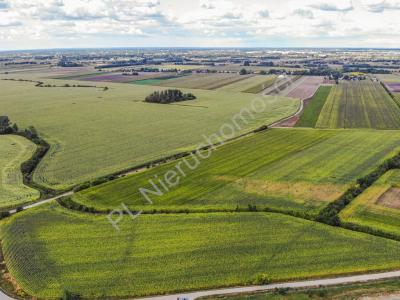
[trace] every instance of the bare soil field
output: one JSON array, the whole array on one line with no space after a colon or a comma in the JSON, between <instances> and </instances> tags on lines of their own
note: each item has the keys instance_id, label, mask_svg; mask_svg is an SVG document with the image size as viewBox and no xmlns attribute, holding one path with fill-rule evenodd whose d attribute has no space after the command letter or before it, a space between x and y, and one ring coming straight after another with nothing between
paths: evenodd
<instances>
[{"instance_id":1,"label":"bare soil field","mask_svg":"<svg viewBox=\"0 0 400 300\"><path fill-rule=\"evenodd\" d=\"M394 187L393 187L389 189L383 194L378 198L377 203L378 204L389 208L400 209L400 188Z\"/></svg>"},{"instance_id":2,"label":"bare soil field","mask_svg":"<svg viewBox=\"0 0 400 300\"><path fill-rule=\"evenodd\" d=\"M395 93L399 93L400 91L400 83L386 83L386 85L391 92Z\"/></svg>"},{"instance_id":3,"label":"bare soil field","mask_svg":"<svg viewBox=\"0 0 400 300\"><path fill-rule=\"evenodd\" d=\"M323 77L315 76L306 76L308 77L304 77L304 79L299 86L295 87L292 91L289 92L287 96L289 97L296 98L303 100L311 98L315 93L324 80Z\"/></svg>"}]
</instances>

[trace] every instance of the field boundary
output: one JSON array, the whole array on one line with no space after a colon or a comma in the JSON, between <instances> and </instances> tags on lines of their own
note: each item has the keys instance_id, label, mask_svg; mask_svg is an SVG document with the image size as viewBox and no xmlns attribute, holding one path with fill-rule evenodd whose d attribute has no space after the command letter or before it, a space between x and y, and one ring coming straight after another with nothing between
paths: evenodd
<instances>
[{"instance_id":1,"label":"field boundary","mask_svg":"<svg viewBox=\"0 0 400 300\"><path fill-rule=\"evenodd\" d=\"M371 186L389 170L400 169L400 152L385 161L373 171L369 174L363 177L358 179L356 184L352 186L338 199L330 204L324 209L321 212L317 219L319 222L334 226L342 227L351 230L359 231L374 235L396 240L400 240L400 237L394 236L391 234L387 233L367 227L361 226L347 222L342 222L339 216L339 213L356 198Z\"/></svg>"}]
</instances>

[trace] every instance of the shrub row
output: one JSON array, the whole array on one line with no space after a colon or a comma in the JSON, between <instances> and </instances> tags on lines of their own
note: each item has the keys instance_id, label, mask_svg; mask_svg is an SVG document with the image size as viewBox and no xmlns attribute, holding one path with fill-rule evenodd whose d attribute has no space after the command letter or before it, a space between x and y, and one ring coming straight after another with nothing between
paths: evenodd
<instances>
[{"instance_id":1,"label":"shrub row","mask_svg":"<svg viewBox=\"0 0 400 300\"><path fill-rule=\"evenodd\" d=\"M48 196L52 196L56 195L56 191L52 189L42 186L38 184L33 182L33 174L36 168L40 162L47 153L51 146L43 139L39 136L36 130L33 126L28 127L30 128L14 133L17 135L22 136L26 138L38 146L36 150L30 159L26 161L21 164L21 172L23 176L23 180L24 184L40 191L42 197Z\"/></svg>"},{"instance_id":2,"label":"shrub row","mask_svg":"<svg viewBox=\"0 0 400 300\"><path fill-rule=\"evenodd\" d=\"M317 219L317 221L331 225L336 226L342 226L338 213L343 209L358 196L362 193L369 187L385 173L390 170L400 168L400 152L397 155L387 160L379 166L371 173L357 180L357 183L349 188L340 198L333 202L328 205L320 214Z\"/></svg>"}]
</instances>

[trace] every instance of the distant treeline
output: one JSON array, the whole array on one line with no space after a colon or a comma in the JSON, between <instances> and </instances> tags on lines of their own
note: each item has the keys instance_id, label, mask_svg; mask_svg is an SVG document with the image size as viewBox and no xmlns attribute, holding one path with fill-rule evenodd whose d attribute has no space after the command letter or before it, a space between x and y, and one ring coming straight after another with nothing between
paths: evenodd
<instances>
[{"instance_id":1,"label":"distant treeline","mask_svg":"<svg viewBox=\"0 0 400 300\"><path fill-rule=\"evenodd\" d=\"M191 93L184 94L181 90L175 89L170 89L159 92L161 91L156 91L154 92L150 95L145 98L145 102L152 103L169 104L167 103L179 102L189 100L193 100L197 98Z\"/></svg>"}]
</instances>

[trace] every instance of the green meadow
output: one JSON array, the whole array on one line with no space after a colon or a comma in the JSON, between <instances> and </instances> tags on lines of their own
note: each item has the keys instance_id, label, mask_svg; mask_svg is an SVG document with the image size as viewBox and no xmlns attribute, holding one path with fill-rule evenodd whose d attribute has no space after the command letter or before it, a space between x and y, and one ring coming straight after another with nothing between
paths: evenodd
<instances>
[{"instance_id":1,"label":"green meadow","mask_svg":"<svg viewBox=\"0 0 400 300\"><path fill-rule=\"evenodd\" d=\"M39 198L39 192L24 185L22 175L20 168L21 164L30 158L36 150L36 146L25 138L19 136L9 135L0 135L0 208L14 207L20 204L32 201Z\"/></svg>"}]
</instances>

